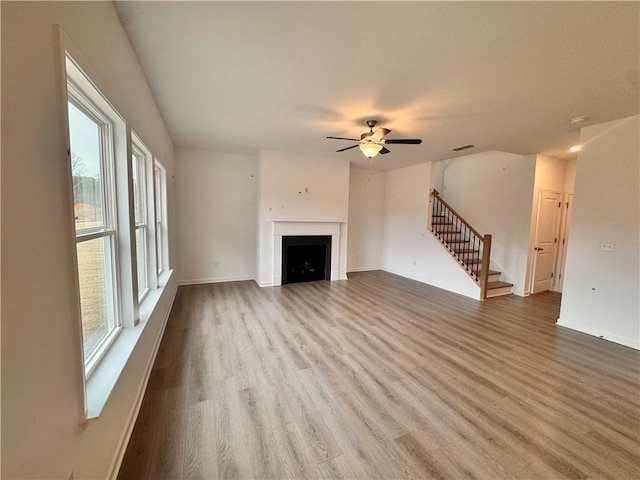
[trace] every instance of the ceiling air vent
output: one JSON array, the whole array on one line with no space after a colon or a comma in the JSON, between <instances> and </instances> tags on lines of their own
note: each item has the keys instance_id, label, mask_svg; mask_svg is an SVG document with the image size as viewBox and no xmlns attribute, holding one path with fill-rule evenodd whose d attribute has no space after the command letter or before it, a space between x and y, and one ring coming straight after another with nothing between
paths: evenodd
<instances>
[{"instance_id":1,"label":"ceiling air vent","mask_svg":"<svg viewBox=\"0 0 640 480\"><path fill-rule=\"evenodd\" d=\"M452 147L452 151L456 151L457 152L471 148L475 147L473 146L475 145L468 144L457 147L453 148Z\"/></svg>"}]
</instances>

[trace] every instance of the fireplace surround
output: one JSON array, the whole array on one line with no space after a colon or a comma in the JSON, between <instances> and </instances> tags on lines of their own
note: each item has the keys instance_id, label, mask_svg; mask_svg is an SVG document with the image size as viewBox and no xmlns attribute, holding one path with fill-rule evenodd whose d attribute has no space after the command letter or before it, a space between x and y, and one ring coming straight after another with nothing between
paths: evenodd
<instances>
[{"instance_id":1,"label":"fireplace surround","mask_svg":"<svg viewBox=\"0 0 640 480\"><path fill-rule=\"evenodd\" d=\"M331 251L328 269L331 281L340 280L346 280L346 243L347 239L346 222L316 221L292 221L268 220L266 224L270 224L271 228L264 232L260 248L259 264L260 272L258 283L262 286L277 286L282 285L282 263L283 237L292 236L331 236Z\"/></svg>"}]
</instances>

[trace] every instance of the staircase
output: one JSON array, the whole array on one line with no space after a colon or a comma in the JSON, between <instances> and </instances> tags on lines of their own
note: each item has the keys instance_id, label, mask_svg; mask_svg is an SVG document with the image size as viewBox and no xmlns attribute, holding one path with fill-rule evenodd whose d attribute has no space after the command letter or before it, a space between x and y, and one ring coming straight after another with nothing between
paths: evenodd
<instances>
[{"instance_id":1,"label":"staircase","mask_svg":"<svg viewBox=\"0 0 640 480\"><path fill-rule=\"evenodd\" d=\"M481 235L452 208L441 198L439 192L434 189L431 193L431 215L428 221L428 226L434 235L480 287L480 296L481 300L491 297L510 294L513 286L509 283L500 281L501 272L489 269L492 235Z\"/></svg>"}]
</instances>

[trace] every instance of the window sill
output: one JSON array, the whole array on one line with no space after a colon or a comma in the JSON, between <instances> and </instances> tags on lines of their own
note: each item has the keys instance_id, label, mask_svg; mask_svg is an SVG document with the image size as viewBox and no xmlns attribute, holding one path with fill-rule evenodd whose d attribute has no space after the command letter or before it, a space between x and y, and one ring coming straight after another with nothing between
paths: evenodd
<instances>
[{"instance_id":1,"label":"window sill","mask_svg":"<svg viewBox=\"0 0 640 480\"><path fill-rule=\"evenodd\" d=\"M140 321L136 326L122 330L100 362L95 368L86 382L86 396L85 415L82 422L87 422L98 418L101 413L117 383L147 324L159 302L161 297L173 274L173 270L162 272L158 288L147 292L140 306Z\"/></svg>"}]
</instances>

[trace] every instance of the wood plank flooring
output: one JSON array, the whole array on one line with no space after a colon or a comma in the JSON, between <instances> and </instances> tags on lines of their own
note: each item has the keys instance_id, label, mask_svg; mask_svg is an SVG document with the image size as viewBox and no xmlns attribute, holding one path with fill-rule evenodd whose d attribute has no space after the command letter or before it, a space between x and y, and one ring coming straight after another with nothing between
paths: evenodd
<instances>
[{"instance_id":1,"label":"wood plank flooring","mask_svg":"<svg viewBox=\"0 0 640 480\"><path fill-rule=\"evenodd\" d=\"M239 478L302 479L503 478L640 479L640 352L556 326L561 296L548 292L526 298L500 297L481 303L384 272L351 273L348 281L307 283L260 289L253 281L180 287L118 479L196 479Z\"/></svg>"}]
</instances>

